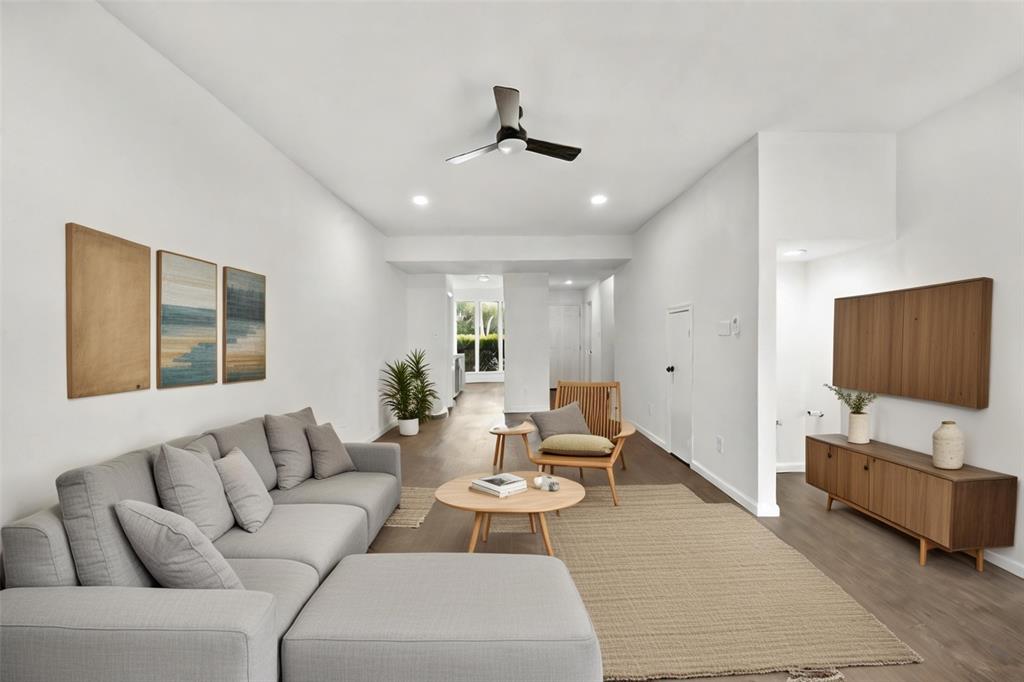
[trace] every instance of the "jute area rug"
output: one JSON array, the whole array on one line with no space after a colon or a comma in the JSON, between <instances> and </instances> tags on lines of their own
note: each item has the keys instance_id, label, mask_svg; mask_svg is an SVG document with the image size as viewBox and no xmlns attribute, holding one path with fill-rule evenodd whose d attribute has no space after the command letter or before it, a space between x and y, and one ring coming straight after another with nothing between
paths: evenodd
<instances>
[{"instance_id":1,"label":"jute area rug","mask_svg":"<svg viewBox=\"0 0 1024 682\"><path fill-rule=\"evenodd\" d=\"M400 507L393 512L386 521L384 525L388 527L411 528L419 528L432 507L435 501L433 488L417 487L408 487L402 486Z\"/></svg>"},{"instance_id":2,"label":"jute area rug","mask_svg":"<svg viewBox=\"0 0 1024 682\"><path fill-rule=\"evenodd\" d=\"M587 486L587 497L577 506L548 517L555 554L567 564L591 616L601 646L606 680L647 680L827 669L840 667L915 663L922 659L802 555L733 504L706 504L682 484L619 486L621 507L613 507L608 487ZM491 532L530 532L527 520L517 517L493 517Z\"/></svg>"}]
</instances>

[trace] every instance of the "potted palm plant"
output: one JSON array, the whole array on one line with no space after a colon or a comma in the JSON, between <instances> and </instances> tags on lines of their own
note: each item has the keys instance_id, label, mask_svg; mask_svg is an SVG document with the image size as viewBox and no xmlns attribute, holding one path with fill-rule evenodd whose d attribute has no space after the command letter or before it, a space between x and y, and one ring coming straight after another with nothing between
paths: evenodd
<instances>
[{"instance_id":1,"label":"potted palm plant","mask_svg":"<svg viewBox=\"0 0 1024 682\"><path fill-rule=\"evenodd\" d=\"M847 391L835 386L824 384L850 411L849 417L847 441L851 444L865 444L870 442L869 433L869 416L866 411L867 407L877 398L877 394L857 391Z\"/></svg>"},{"instance_id":2,"label":"potted palm plant","mask_svg":"<svg viewBox=\"0 0 1024 682\"><path fill-rule=\"evenodd\" d=\"M382 403L398 419L400 435L411 436L418 434L419 423L429 417L432 403L439 397L429 376L429 365L425 361L425 351L418 349L410 352L406 358L387 363L382 373L380 393Z\"/></svg>"}]
</instances>

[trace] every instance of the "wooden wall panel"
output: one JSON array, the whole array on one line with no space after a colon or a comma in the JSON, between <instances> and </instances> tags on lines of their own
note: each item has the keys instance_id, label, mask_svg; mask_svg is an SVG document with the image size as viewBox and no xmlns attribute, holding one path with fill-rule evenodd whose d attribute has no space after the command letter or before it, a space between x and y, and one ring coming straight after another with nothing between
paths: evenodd
<instances>
[{"instance_id":1,"label":"wooden wall panel","mask_svg":"<svg viewBox=\"0 0 1024 682\"><path fill-rule=\"evenodd\" d=\"M976 408L988 407L988 398L992 281L989 277L834 300L833 384L844 388L927 400Z\"/></svg>"},{"instance_id":2,"label":"wooden wall panel","mask_svg":"<svg viewBox=\"0 0 1024 682\"><path fill-rule=\"evenodd\" d=\"M150 248L70 222L66 227L66 301L67 389L69 399L144 389L150 386L151 259Z\"/></svg>"},{"instance_id":3,"label":"wooden wall panel","mask_svg":"<svg viewBox=\"0 0 1024 682\"><path fill-rule=\"evenodd\" d=\"M944 403L984 409L988 404L988 385L992 283L988 278L906 291L904 318L901 395Z\"/></svg>"},{"instance_id":4,"label":"wooden wall panel","mask_svg":"<svg viewBox=\"0 0 1024 682\"><path fill-rule=\"evenodd\" d=\"M833 384L844 388L888 394L898 394L900 390L902 363L900 359L903 329L903 292L889 292L878 294L835 300L834 327Z\"/></svg>"}]
</instances>

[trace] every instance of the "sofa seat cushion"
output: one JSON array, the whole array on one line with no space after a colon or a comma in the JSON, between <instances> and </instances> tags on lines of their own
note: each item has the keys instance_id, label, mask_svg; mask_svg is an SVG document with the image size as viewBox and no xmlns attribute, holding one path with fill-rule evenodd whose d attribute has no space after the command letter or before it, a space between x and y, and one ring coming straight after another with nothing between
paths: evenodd
<instances>
[{"instance_id":1,"label":"sofa seat cushion","mask_svg":"<svg viewBox=\"0 0 1024 682\"><path fill-rule=\"evenodd\" d=\"M597 682L603 678L599 644L585 608L564 563L548 556L448 553L444 554L376 554L347 557L314 594L285 636L282 646L283 678L292 682L403 680L466 682L493 679L529 681L571 680Z\"/></svg>"},{"instance_id":2,"label":"sofa seat cushion","mask_svg":"<svg viewBox=\"0 0 1024 682\"><path fill-rule=\"evenodd\" d=\"M272 594L276 601L276 635L279 639L288 629L301 609L319 585L319 577L315 569L304 563L281 559L232 559L227 561L247 590Z\"/></svg>"},{"instance_id":3,"label":"sofa seat cushion","mask_svg":"<svg viewBox=\"0 0 1024 682\"><path fill-rule=\"evenodd\" d=\"M543 440L540 446L540 452L547 454L553 454L573 456L605 456L610 455L614 448L614 444L608 439L601 436L585 434L557 434Z\"/></svg>"},{"instance_id":4,"label":"sofa seat cushion","mask_svg":"<svg viewBox=\"0 0 1024 682\"><path fill-rule=\"evenodd\" d=\"M244 558L263 558L288 559L307 564L316 570L321 581L347 555L365 552L368 547L366 513L359 507L336 504L277 504L258 533L250 533L236 526L215 541L214 545L227 559Z\"/></svg>"},{"instance_id":5,"label":"sofa seat cushion","mask_svg":"<svg viewBox=\"0 0 1024 682\"><path fill-rule=\"evenodd\" d=\"M351 471L324 479L308 479L297 486L288 490L273 489L270 493L276 504L340 504L353 505L361 508L366 512L368 538L373 539L386 520L399 504L401 495L401 487L397 478L389 474L373 472Z\"/></svg>"}]
</instances>

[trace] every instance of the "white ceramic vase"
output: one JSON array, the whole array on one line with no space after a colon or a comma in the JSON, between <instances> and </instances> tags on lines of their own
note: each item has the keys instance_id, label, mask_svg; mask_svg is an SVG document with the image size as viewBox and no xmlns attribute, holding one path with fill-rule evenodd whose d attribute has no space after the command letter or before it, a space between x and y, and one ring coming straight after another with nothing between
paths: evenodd
<instances>
[{"instance_id":1,"label":"white ceramic vase","mask_svg":"<svg viewBox=\"0 0 1024 682\"><path fill-rule=\"evenodd\" d=\"M868 413L850 413L848 425L848 442L854 444L865 444L870 442L869 433L869 428L870 422Z\"/></svg>"},{"instance_id":2,"label":"white ceramic vase","mask_svg":"<svg viewBox=\"0 0 1024 682\"><path fill-rule=\"evenodd\" d=\"M413 436L418 434L419 428L419 420L415 418L413 419L402 419L398 420L400 436Z\"/></svg>"},{"instance_id":3,"label":"white ceramic vase","mask_svg":"<svg viewBox=\"0 0 1024 682\"><path fill-rule=\"evenodd\" d=\"M954 421L942 421L941 425L933 434L933 465L938 468L945 469L959 469L963 467L965 450L963 433Z\"/></svg>"}]
</instances>

